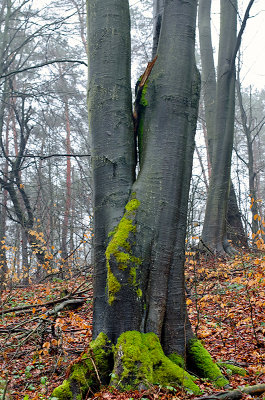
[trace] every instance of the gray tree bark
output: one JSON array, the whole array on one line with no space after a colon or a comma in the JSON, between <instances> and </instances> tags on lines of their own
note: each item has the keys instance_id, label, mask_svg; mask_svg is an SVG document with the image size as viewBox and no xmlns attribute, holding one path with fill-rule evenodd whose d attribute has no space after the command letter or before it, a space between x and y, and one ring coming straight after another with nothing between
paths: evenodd
<instances>
[{"instance_id":1,"label":"gray tree bark","mask_svg":"<svg viewBox=\"0 0 265 400\"><path fill-rule=\"evenodd\" d=\"M185 342L192 334L186 313L184 281L185 241L187 206L199 93L199 76L194 64L196 1L165 1L161 30L158 41L157 59L142 95L143 109L138 130L140 146L140 173L134 179L135 151L131 113L129 73L129 44L128 3L123 0L109 0L102 6L100 0L88 1L89 57L89 79L88 100L93 152L95 231L94 263L95 269L94 322L93 332L94 338L103 330L114 343L123 330L139 330L143 332L155 332L160 339L166 352L178 351L182 355L185 350ZM101 28L105 32L104 41L99 40L102 36ZM118 46L123 45L123 52ZM107 235L112 231L111 238Z\"/></svg>"},{"instance_id":2,"label":"gray tree bark","mask_svg":"<svg viewBox=\"0 0 265 400\"><path fill-rule=\"evenodd\" d=\"M95 338L100 332L105 332L111 340L115 339L126 327L133 318L133 307L129 307L130 299L120 303L121 309L115 303L112 307L108 303L108 296L106 291L107 273L105 251L109 240L108 235L114 228L122 217L131 189L135 176L135 139L133 133L132 108L130 81L130 21L128 0L108 0L103 2L98 0L87 1L88 16L88 108L92 150L94 221L94 299L93 334ZM120 313L120 318L115 320L116 313Z\"/></svg>"}]
</instances>

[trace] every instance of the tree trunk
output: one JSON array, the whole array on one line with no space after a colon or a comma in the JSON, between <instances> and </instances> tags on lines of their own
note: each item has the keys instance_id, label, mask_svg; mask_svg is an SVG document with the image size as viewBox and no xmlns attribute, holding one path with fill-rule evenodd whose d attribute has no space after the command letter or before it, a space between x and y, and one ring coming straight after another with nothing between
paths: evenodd
<instances>
[{"instance_id":1,"label":"tree trunk","mask_svg":"<svg viewBox=\"0 0 265 400\"><path fill-rule=\"evenodd\" d=\"M253 127L251 126L253 122L252 115L250 115L249 121L249 123L247 119L247 115L244 108L242 96L241 92L241 88L239 80L239 75L236 83L237 95L240 109L242 126L243 127L243 131L246 137L247 147L248 160L247 164L248 172L249 190L249 194L251 199L251 209L252 217L251 226L252 234L256 234L259 229L259 225L257 217L258 212L256 180L256 172L254 166L254 151L253 147L254 143L251 132L253 131ZM251 94L250 96L250 114L253 114L252 113Z\"/></svg>"},{"instance_id":2,"label":"tree trunk","mask_svg":"<svg viewBox=\"0 0 265 400\"><path fill-rule=\"evenodd\" d=\"M227 239L227 209L230 187L230 178L231 160L233 144L235 101L235 67L233 58L237 41L237 0L230 1L226 0L221 3L220 39L219 44L218 67L216 97L216 107L213 136L212 153L212 170L206 207L205 217L202 235L202 242L212 251L224 255L227 253L233 253L233 249L230 245ZM229 36L229 41L226 40Z\"/></svg>"},{"instance_id":3,"label":"tree trunk","mask_svg":"<svg viewBox=\"0 0 265 400\"><path fill-rule=\"evenodd\" d=\"M182 356L187 351L187 363L193 370L197 365L199 373L223 385L227 383L201 344L194 338L187 316L184 283L185 241L188 196L194 146L194 137L197 120L200 78L194 63L196 13L197 1L165 0L157 51L158 56L147 82L142 87L141 105L137 123L140 158L140 171L134 180L135 156L135 145L131 109L129 58L130 33L128 0L106 0L102 6L102 0L89 0L88 5L88 38L89 72L88 102L93 162L95 229L94 258L94 298L93 335L95 339L88 350L86 360L92 350L97 370L105 383L111 374L110 384L120 389L143 388L149 384L160 383L164 385L174 382L199 393L200 389L177 363L185 364ZM71 369L69 379L53 392L54 396L64 400L64 393L71 393L74 400L85 394L95 373L92 363L82 361ZM102 358L102 351L111 355L106 372L106 356ZM210 366L207 373L204 360L209 360ZM173 354L174 361L165 356ZM112 344L116 344L114 355Z\"/></svg>"},{"instance_id":4,"label":"tree trunk","mask_svg":"<svg viewBox=\"0 0 265 400\"><path fill-rule=\"evenodd\" d=\"M217 139L217 134L215 131L215 124L216 112L220 112L216 110L216 78L211 37L211 26L210 22L211 8L211 0L199 1L199 9L198 16L199 28L200 48L202 67L202 92L205 109L205 114L207 134L207 149L209 153L210 169L211 169L213 161L213 149ZM231 182L226 216L228 229L227 232L227 238L232 240L235 245L242 245L247 246L247 239L244 230L234 188L232 182Z\"/></svg>"},{"instance_id":5,"label":"tree trunk","mask_svg":"<svg viewBox=\"0 0 265 400\"><path fill-rule=\"evenodd\" d=\"M95 152L99 149L99 140L103 154L98 162L106 168L100 171L100 184L104 173L106 182L118 176L119 164L115 167L112 155L106 155L113 145L110 140L114 133L110 130L112 118L108 119L108 132L104 125L93 127L94 119L98 119L98 112L91 113L91 104L94 99L93 83L89 85L89 107L93 149L95 201L95 250L94 263L96 270L95 280L105 272L100 290L95 285L94 338L103 330L114 343L123 331L136 329L155 332L161 340L163 331L164 343L169 335L168 328L164 323L167 307L172 307L171 299L167 305L169 275L175 276L176 290L181 294L182 332L184 336L184 322L186 318L184 294L184 254L185 224L187 201L187 193L189 186L191 155L188 151L193 149L193 141L188 141L192 121L191 108L196 105L191 100L193 66L189 61L194 59L194 28L196 7L195 2L184 6L177 2L178 5L166 4L163 27L159 40L158 51L158 58L148 82L145 92L146 107L141 118L139 137L141 157L139 176L131 188L128 184L126 193L127 209L106 250L107 237L118 222L116 209L111 215L105 192L97 199L97 190L103 191L96 179L98 171ZM128 230L127 237L123 244L123 251L114 248L123 227L135 219L131 227L134 234ZM101 115L106 115L109 104L102 106L104 99L100 101L97 93L96 103L102 107L100 122L106 124ZM105 301L103 310L97 311L98 298ZM89 54L95 54L93 47L98 45L89 40ZM101 235L97 231L97 213L100 209L100 223ZM93 61L99 66L99 61L89 58L90 71L93 71ZM133 139L132 130L127 121L127 135ZM117 158L118 135L115 131L116 141L114 148ZM122 256L129 261L129 266L121 262ZM127 53L124 64L129 74ZM97 241L101 236L101 247L98 252ZM114 187L112 182L110 191L114 200ZM114 70L113 81L116 86L117 74ZM125 16L120 13L122 19L121 28L124 24ZM112 0L111 9L119 2ZM181 227L176 234L176 227L179 222ZM99 257L104 265L103 269L98 262ZM172 20L178 18L177 28ZM117 179L119 192L122 187ZM130 105L129 112L128 118L131 122ZM91 26L90 16L88 26L90 31ZM190 161L185 167L185 158ZM101 47L100 55L105 54ZM104 44L109 47L105 37ZM107 272L106 267L105 250L107 259ZM139 204L139 208L130 209ZM126 245L132 249L126 251ZM108 299L105 293L106 283ZM180 12L183 7L184 17ZM182 53L181 59L176 55ZM131 197L129 202L129 193L131 189ZM129 26L127 21L127 36ZM121 70L121 55L119 66ZM127 137L127 143L132 147ZM134 160L130 161L132 168ZM123 213L123 208L118 211Z\"/></svg>"},{"instance_id":6,"label":"tree trunk","mask_svg":"<svg viewBox=\"0 0 265 400\"><path fill-rule=\"evenodd\" d=\"M67 156L66 180L66 194L64 214L62 229L62 254L63 264L68 267L68 262L67 239L69 228L69 218L71 207L71 157ZM71 153L71 134L69 114L69 107L68 100L66 97L64 100L65 112L66 134L66 153L69 154Z\"/></svg>"},{"instance_id":7,"label":"tree trunk","mask_svg":"<svg viewBox=\"0 0 265 400\"><path fill-rule=\"evenodd\" d=\"M126 301L122 304L120 310L115 304L111 307L108 303L108 296L106 291L107 273L105 253L108 240L108 234L115 228L122 216L128 199L135 176L135 141L133 133L132 108L130 82L130 31L129 8L127 0L108 0L103 2L98 0L87 1L88 11L88 61L89 65L88 78L88 107L90 130L92 137L92 149L94 220L94 241L93 245L94 259L94 295L93 318L93 334L94 338L101 332L105 332L111 340L115 340L122 331L126 330L130 320L133 316L133 310ZM119 319L114 319L119 312Z\"/></svg>"}]
</instances>

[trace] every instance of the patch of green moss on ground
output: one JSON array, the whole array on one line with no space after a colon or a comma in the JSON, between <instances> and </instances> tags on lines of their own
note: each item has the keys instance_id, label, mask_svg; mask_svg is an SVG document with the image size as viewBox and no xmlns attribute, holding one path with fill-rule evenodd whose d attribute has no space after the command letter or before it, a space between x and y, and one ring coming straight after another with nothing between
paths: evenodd
<instances>
[{"instance_id":1,"label":"patch of green moss on ground","mask_svg":"<svg viewBox=\"0 0 265 400\"><path fill-rule=\"evenodd\" d=\"M56 397L60 400L72 400L74 392L78 399L78 396L83 399L89 389L97 390L99 387L99 381L95 370L95 366L100 377L102 384L107 384L109 381L109 375L113 367L113 346L105 334L101 333L94 341L92 341L87 352L82 355L81 361L73 365L70 372L69 379L64 381L63 384L53 390L52 396Z\"/></svg>"},{"instance_id":2,"label":"patch of green moss on ground","mask_svg":"<svg viewBox=\"0 0 265 400\"><path fill-rule=\"evenodd\" d=\"M119 338L116 346L115 355L115 361L114 370L112 375L111 384L115 386L120 390L140 389L147 387L151 384L160 384L164 386L171 385L179 385L190 390L196 394L200 394L200 389L193 381L189 374L169 359L164 353L158 338L154 333L142 333L135 331L129 331L122 334Z\"/></svg>"},{"instance_id":3,"label":"patch of green moss on ground","mask_svg":"<svg viewBox=\"0 0 265 400\"><path fill-rule=\"evenodd\" d=\"M191 339L188 345L187 358L188 368L195 372L197 372L201 377L208 378L215 386L219 387L223 387L229 384L228 380L224 378L220 369L213 361L209 353L203 346L200 341L196 339Z\"/></svg>"},{"instance_id":4,"label":"patch of green moss on ground","mask_svg":"<svg viewBox=\"0 0 265 400\"><path fill-rule=\"evenodd\" d=\"M228 371L229 371L231 375L238 375L243 376L243 377L247 375L247 371L244 368L236 366L232 364L224 362L217 362L217 365L220 367L224 368Z\"/></svg>"},{"instance_id":5,"label":"patch of green moss on ground","mask_svg":"<svg viewBox=\"0 0 265 400\"><path fill-rule=\"evenodd\" d=\"M128 268L130 269L129 276L129 283L136 287L136 291L138 287L135 276L134 280L134 274L136 277L136 268L141 264L141 260L133 255L132 253L130 241L130 235L136 233L136 225L134 221L138 207L140 206L140 201L135 198L135 193L125 207L125 213L115 230L111 232L111 239L108 245L105 253L106 257L107 275L107 283L108 301L111 306L116 297L116 294L120 291L121 285L111 268L111 259L113 258L117 264L118 267L122 272Z\"/></svg>"}]
</instances>

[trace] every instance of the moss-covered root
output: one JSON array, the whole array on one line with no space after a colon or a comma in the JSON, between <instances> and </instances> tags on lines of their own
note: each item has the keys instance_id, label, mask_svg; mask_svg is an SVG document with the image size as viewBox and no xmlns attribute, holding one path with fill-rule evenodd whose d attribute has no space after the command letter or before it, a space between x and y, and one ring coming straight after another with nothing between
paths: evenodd
<instances>
[{"instance_id":1,"label":"moss-covered root","mask_svg":"<svg viewBox=\"0 0 265 400\"><path fill-rule=\"evenodd\" d=\"M165 386L170 385L180 385L197 394L201 393L199 387L195 384L193 379L187 372L165 356L158 338L154 333L148 333L144 334L136 331L129 331L122 334L118 340L114 356L114 367L110 384L120 390L142 389L147 387L151 384L160 384Z\"/></svg>"},{"instance_id":2,"label":"moss-covered root","mask_svg":"<svg viewBox=\"0 0 265 400\"><path fill-rule=\"evenodd\" d=\"M187 352L187 365L188 369L197 374L201 377L209 379L215 386L219 387L223 387L229 384L228 380L224 378L221 371L217 365L213 361L209 353L203 346L199 340L195 339L191 339L188 345Z\"/></svg>"},{"instance_id":3,"label":"moss-covered root","mask_svg":"<svg viewBox=\"0 0 265 400\"><path fill-rule=\"evenodd\" d=\"M227 362L217 362L217 364L220 368L224 368L225 369L227 374L230 375L238 375L243 376L243 377L247 375L247 371L243 368Z\"/></svg>"},{"instance_id":4,"label":"moss-covered root","mask_svg":"<svg viewBox=\"0 0 265 400\"><path fill-rule=\"evenodd\" d=\"M109 375L113 368L113 347L105 334L101 333L94 341L92 341L87 352L83 354L80 361L71 367L69 378L63 382L63 384L53 390L52 396L57 398L60 400L82 400L85 396L89 389L97 390L101 384L108 384L109 380Z\"/></svg>"}]
</instances>

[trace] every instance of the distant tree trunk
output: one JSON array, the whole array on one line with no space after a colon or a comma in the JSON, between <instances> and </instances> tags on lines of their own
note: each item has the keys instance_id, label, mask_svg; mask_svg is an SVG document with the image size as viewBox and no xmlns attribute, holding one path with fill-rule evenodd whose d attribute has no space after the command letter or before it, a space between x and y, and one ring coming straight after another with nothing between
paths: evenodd
<instances>
[{"instance_id":1,"label":"distant tree trunk","mask_svg":"<svg viewBox=\"0 0 265 400\"><path fill-rule=\"evenodd\" d=\"M68 258L67 242L69 227L69 218L71 206L71 157L67 156L66 160L67 164L66 173L66 185L65 206L64 215L62 229L62 248L61 246L63 263L66 265L68 265L67 257ZM64 116L65 114L66 134L66 153L69 154L71 153L71 131L70 127L69 108L68 100L66 97L64 100L65 111Z\"/></svg>"},{"instance_id":2,"label":"distant tree trunk","mask_svg":"<svg viewBox=\"0 0 265 400\"><path fill-rule=\"evenodd\" d=\"M207 144L207 149L209 153L210 169L211 169L213 161L213 149L216 142L217 144L217 134L215 131L216 127L215 125L216 113L221 111L216 110L217 99L216 98L216 76L213 55L213 50L211 36L211 0L204 0L199 2L199 9L198 18L199 28L200 48L202 67L202 91L205 110ZM227 239L231 239L234 244L247 246L247 238L243 226L234 188L231 181L230 187L228 204L226 217L227 219ZM223 131L218 133L223 135Z\"/></svg>"},{"instance_id":3,"label":"distant tree trunk","mask_svg":"<svg viewBox=\"0 0 265 400\"><path fill-rule=\"evenodd\" d=\"M3 199L0 205L0 292L2 292L3 286L6 282L6 277L8 270L6 254L6 223L7 201L7 192L3 187L2 192L2 197ZM9 113L6 124L5 143L6 141L6 153L9 154L9 133L10 117ZM8 164L5 158L3 168L4 174L3 179L6 181L8 174ZM3 131L3 118L4 116L2 111L0 114L0 134L2 137Z\"/></svg>"},{"instance_id":4,"label":"distant tree trunk","mask_svg":"<svg viewBox=\"0 0 265 400\"><path fill-rule=\"evenodd\" d=\"M29 280L30 268L28 256L28 239L27 234L24 228L21 225L21 239L22 259L22 272L23 280L24 284L28 285L29 284Z\"/></svg>"},{"instance_id":5,"label":"distant tree trunk","mask_svg":"<svg viewBox=\"0 0 265 400\"><path fill-rule=\"evenodd\" d=\"M6 282L6 276L8 271L5 247L6 226L4 206L1 205L0 208L0 296L2 293L2 291Z\"/></svg>"},{"instance_id":6,"label":"distant tree trunk","mask_svg":"<svg viewBox=\"0 0 265 400\"><path fill-rule=\"evenodd\" d=\"M255 234L259 231L258 210L258 206L257 199L258 201L256 180L257 173L255 169L254 143L255 139L255 134L253 138L252 132L255 132L255 126L253 126L252 109L252 105L251 92L250 95L250 113L249 122L244 106L241 92L241 88L238 75L237 83L236 81L237 96L239 104L243 131L245 135L247 144L247 149L248 161L245 163L248 169L249 193L251 200L251 206L252 220L251 225L252 233Z\"/></svg>"}]
</instances>

